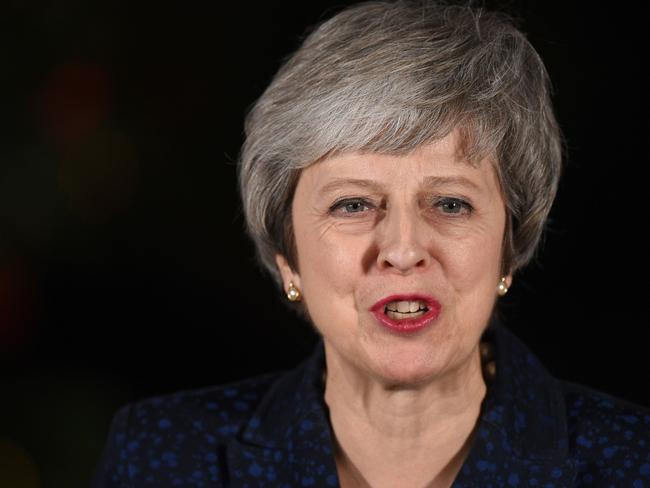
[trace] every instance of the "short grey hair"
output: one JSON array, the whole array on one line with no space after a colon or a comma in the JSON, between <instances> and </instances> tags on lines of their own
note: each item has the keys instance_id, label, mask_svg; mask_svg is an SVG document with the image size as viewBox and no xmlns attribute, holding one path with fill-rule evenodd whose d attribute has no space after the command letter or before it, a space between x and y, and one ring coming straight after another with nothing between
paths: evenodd
<instances>
[{"instance_id":1,"label":"short grey hair","mask_svg":"<svg viewBox=\"0 0 650 488\"><path fill-rule=\"evenodd\" d=\"M509 16L480 8L423 1L371 1L350 6L317 27L294 54L289 57L247 115L245 126L246 137L239 160L239 183L248 232L254 242L260 263L282 287L274 255L283 254L294 271L298 270L291 211L292 200L301 170L317 161L347 151L368 151L399 155L445 136L455 129L461 130L465 155L470 162L492 156L506 206L506 229L504 234L502 272L511 274L533 259L558 187L563 149L561 133L552 110L549 76L538 54Z\"/></svg>"}]
</instances>

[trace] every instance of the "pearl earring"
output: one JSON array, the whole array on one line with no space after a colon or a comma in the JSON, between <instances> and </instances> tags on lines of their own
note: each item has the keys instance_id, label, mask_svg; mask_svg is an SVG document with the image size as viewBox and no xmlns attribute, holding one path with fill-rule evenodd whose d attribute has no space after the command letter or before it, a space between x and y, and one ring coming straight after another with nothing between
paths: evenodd
<instances>
[{"instance_id":1,"label":"pearl earring","mask_svg":"<svg viewBox=\"0 0 650 488\"><path fill-rule=\"evenodd\" d=\"M288 299L292 302L300 301L301 299L301 293L299 289L292 283L294 282L290 282L289 285L288 289L286 294Z\"/></svg>"},{"instance_id":2,"label":"pearl earring","mask_svg":"<svg viewBox=\"0 0 650 488\"><path fill-rule=\"evenodd\" d=\"M503 296L507 294L508 290L508 288L506 285L506 278L502 277L499 283L497 288L497 292L499 296Z\"/></svg>"}]
</instances>

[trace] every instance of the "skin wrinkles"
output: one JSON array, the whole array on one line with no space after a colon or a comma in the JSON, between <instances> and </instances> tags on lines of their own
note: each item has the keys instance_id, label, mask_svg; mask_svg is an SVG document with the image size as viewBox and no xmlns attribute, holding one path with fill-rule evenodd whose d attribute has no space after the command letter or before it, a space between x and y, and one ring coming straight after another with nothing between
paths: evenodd
<instances>
[{"instance_id":1,"label":"skin wrinkles","mask_svg":"<svg viewBox=\"0 0 650 488\"><path fill-rule=\"evenodd\" d=\"M328 183L322 186L318 193L319 196L327 197L329 193L334 192L343 188L353 186L357 186L361 188L375 189L377 194L384 188L381 183L369 180L354 178L335 178ZM476 185L472 180L461 176L426 176L422 178L423 186L432 188L445 185L449 186L454 185L469 188L480 193L482 192L481 187Z\"/></svg>"},{"instance_id":2,"label":"skin wrinkles","mask_svg":"<svg viewBox=\"0 0 650 488\"><path fill-rule=\"evenodd\" d=\"M448 486L467 451L485 393L477 344L493 309L499 279L506 211L492 163L488 159L475 166L457 161L457 132L447 137L404 156L347 153L313 164L301 172L292 205L293 221L300 272L290 269L282 255L276 258L286 287L291 280L301 289L309 315L324 339L328 374L325 395L338 448L337 464L343 477L348 470L359 473L373 486L421 486L434 479L436 486ZM433 295L443 306L435 325L410 336L396 334L379 325L368 310L378 300L390 294L416 292ZM429 203L446 197L465 199L474 209L450 215ZM329 208L342 198L367 200L370 206L353 215ZM364 180L363 184L340 180ZM471 184L456 182L460 177Z\"/></svg>"}]
</instances>

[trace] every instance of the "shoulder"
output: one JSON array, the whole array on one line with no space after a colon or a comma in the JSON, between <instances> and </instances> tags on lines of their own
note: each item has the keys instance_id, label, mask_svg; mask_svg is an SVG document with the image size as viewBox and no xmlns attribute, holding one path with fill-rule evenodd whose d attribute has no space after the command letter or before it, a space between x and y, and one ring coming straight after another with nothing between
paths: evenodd
<instances>
[{"instance_id":1,"label":"shoulder","mask_svg":"<svg viewBox=\"0 0 650 488\"><path fill-rule=\"evenodd\" d=\"M238 433L246 423L265 394L283 372L273 372L226 384L200 389L182 391L146 399L124 406L114 416L105 449L93 483L93 487L121 487L140 486L146 483L167 483L181 486L201 480L214 482L220 480L219 466L223 464L219 457L225 454L219 449Z\"/></svg>"},{"instance_id":2,"label":"shoulder","mask_svg":"<svg viewBox=\"0 0 650 488\"><path fill-rule=\"evenodd\" d=\"M569 447L579 472L585 477L585 483L592 477L610 479L614 483L625 483L629 481L629 487L637 479L647 481L650 477L650 409L633 403L586 386L567 381L558 381L565 400Z\"/></svg>"},{"instance_id":3,"label":"shoulder","mask_svg":"<svg viewBox=\"0 0 650 488\"><path fill-rule=\"evenodd\" d=\"M215 435L215 440L226 440L234 435L241 424L248 420L256 406L275 380L279 377L280 373L274 372L226 384L201 389L181 391L166 395L146 399L124 407L128 412L130 429L134 431L143 430L158 436L172 432L177 439L190 434L209 436L203 432L209 431Z\"/></svg>"}]
</instances>

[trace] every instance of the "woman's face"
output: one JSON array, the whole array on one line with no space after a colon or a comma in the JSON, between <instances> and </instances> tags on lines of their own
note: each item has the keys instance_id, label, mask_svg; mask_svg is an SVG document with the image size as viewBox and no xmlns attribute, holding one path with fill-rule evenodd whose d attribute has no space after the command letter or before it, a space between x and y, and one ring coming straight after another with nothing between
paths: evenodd
<instances>
[{"instance_id":1,"label":"woman's face","mask_svg":"<svg viewBox=\"0 0 650 488\"><path fill-rule=\"evenodd\" d=\"M469 360L491 315L500 278L500 264L505 222L505 208L493 166L487 158L474 167L458 157L456 131L403 157L368 153L347 153L316 163L301 172L292 205L293 221L299 270L291 270L282 256L276 256L286 288L291 280L301 290L309 315L325 340L328 356L386 382L403 384L427 381L453 370ZM426 327L410 333L397 332L382 324L380 314L388 314L382 300L415 294L424 300L420 305L438 312ZM392 313L390 317L399 323L403 315Z\"/></svg>"}]
</instances>

